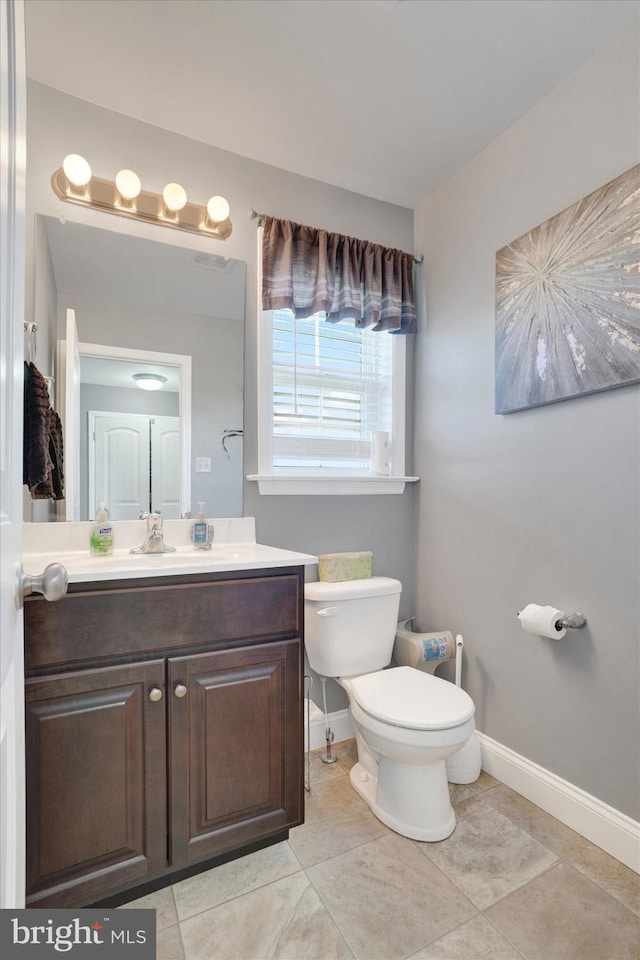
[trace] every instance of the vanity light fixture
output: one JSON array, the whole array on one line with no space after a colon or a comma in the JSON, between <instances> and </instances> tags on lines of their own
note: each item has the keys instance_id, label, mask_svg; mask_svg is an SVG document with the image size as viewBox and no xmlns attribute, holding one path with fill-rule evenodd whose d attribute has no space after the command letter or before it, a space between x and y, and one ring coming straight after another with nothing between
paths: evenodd
<instances>
[{"instance_id":1,"label":"vanity light fixture","mask_svg":"<svg viewBox=\"0 0 640 960\"><path fill-rule=\"evenodd\" d=\"M133 375L133 379L138 387L144 390L153 391L161 389L167 380L167 378L161 375L149 373L139 373Z\"/></svg>"},{"instance_id":2,"label":"vanity light fixture","mask_svg":"<svg viewBox=\"0 0 640 960\"><path fill-rule=\"evenodd\" d=\"M223 196L212 196L205 206L188 202L185 189L178 183L168 183L161 194L143 190L140 179L134 171L127 169L120 170L113 181L93 176L89 163L78 154L69 154L52 177L52 186L56 194L61 200L80 204L111 213L219 239L226 240L232 232L229 204Z\"/></svg>"}]
</instances>

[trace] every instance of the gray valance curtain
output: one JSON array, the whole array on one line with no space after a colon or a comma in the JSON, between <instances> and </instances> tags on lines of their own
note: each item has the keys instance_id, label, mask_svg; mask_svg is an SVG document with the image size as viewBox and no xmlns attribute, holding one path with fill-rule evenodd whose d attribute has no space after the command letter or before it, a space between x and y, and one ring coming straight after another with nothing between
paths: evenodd
<instances>
[{"instance_id":1,"label":"gray valance curtain","mask_svg":"<svg viewBox=\"0 0 640 960\"><path fill-rule=\"evenodd\" d=\"M369 242L288 221L265 216L262 255L262 305L264 310L291 309L296 318L306 318L322 310L330 323L352 318L357 326L403 334L416 333L416 316L413 277L413 255Z\"/></svg>"}]
</instances>

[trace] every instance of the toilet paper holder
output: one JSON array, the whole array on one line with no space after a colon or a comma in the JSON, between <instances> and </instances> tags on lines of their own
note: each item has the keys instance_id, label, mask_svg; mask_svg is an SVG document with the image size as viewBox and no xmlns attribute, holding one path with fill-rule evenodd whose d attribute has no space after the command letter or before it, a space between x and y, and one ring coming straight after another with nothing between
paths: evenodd
<instances>
[{"instance_id":1,"label":"toilet paper holder","mask_svg":"<svg viewBox=\"0 0 640 960\"><path fill-rule=\"evenodd\" d=\"M563 617L557 620L555 625L557 630L566 629L580 629L585 628L588 622L586 616L578 611L574 613ZM518 617L522 611L518 611L517 615Z\"/></svg>"},{"instance_id":2,"label":"toilet paper holder","mask_svg":"<svg viewBox=\"0 0 640 960\"><path fill-rule=\"evenodd\" d=\"M579 612L574 613L566 616L556 621L556 625L557 629L583 629L587 624L587 619L585 615Z\"/></svg>"}]
</instances>

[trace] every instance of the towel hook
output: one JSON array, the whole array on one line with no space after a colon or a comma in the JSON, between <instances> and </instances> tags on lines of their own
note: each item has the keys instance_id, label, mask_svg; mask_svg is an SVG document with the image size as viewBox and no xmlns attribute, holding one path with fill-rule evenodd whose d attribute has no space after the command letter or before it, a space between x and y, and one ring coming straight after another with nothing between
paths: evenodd
<instances>
[{"instance_id":1,"label":"towel hook","mask_svg":"<svg viewBox=\"0 0 640 960\"><path fill-rule=\"evenodd\" d=\"M28 362L35 362L35 359L37 351L37 338L38 324L33 321L24 321L24 331L26 335L26 354Z\"/></svg>"}]
</instances>

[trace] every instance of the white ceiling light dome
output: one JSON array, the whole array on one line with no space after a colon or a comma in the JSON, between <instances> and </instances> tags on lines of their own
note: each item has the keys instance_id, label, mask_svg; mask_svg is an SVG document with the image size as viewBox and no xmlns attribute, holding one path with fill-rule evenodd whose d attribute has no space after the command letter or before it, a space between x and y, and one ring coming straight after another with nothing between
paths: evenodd
<instances>
[{"instance_id":1,"label":"white ceiling light dome","mask_svg":"<svg viewBox=\"0 0 640 960\"><path fill-rule=\"evenodd\" d=\"M161 389L167 380L167 377L158 374L148 373L139 373L133 375L133 379L139 388L149 391L153 391Z\"/></svg>"}]
</instances>

